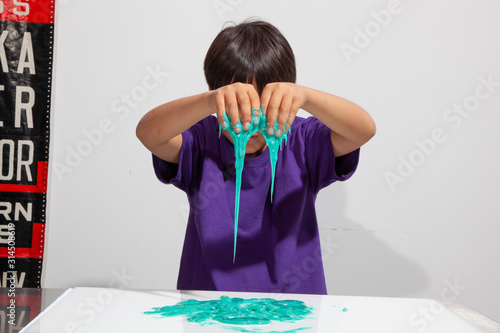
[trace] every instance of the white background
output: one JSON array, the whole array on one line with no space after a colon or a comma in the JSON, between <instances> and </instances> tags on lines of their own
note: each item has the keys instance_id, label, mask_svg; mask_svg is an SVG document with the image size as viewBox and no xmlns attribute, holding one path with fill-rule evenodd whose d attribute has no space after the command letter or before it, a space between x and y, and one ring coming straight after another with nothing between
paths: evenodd
<instances>
[{"instance_id":1,"label":"white background","mask_svg":"<svg viewBox=\"0 0 500 333\"><path fill-rule=\"evenodd\" d=\"M48 224L42 286L54 289L81 286L109 286L129 288L175 289L186 222L187 202L184 193L171 186L162 185L154 176L150 154L135 137L135 126L144 113L163 102L207 90L202 67L207 48L227 20L239 22L252 16L268 20L282 31L296 53L299 84L334 93L362 105L377 122L377 135L362 148L360 166L350 181L332 185L319 195L317 206L329 294L346 295L420 297L461 302L499 321L500 271L498 256L500 252L499 170L500 77L500 1L496 0L428 0L288 1L200 0L196 1L66 0L57 2L56 49L50 157ZM357 51L349 55L341 50L349 46ZM463 108L463 117L452 110L464 104ZM479 79L496 82L489 89Z\"/></svg>"}]
</instances>

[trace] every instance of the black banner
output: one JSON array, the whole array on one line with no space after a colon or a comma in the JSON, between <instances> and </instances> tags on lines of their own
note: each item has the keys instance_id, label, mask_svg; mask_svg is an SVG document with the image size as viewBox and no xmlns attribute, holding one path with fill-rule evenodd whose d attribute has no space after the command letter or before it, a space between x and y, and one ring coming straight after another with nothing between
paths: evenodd
<instances>
[{"instance_id":1,"label":"black banner","mask_svg":"<svg viewBox=\"0 0 500 333\"><path fill-rule=\"evenodd\" d=\"M52 74L54 27L54 1L42 0L0 0L0 155L2 159L0 165L0 277L1 287L7 288L40 287L40 283L44 246L46 200L50 123L51 79Z\"/></svg>"}]
</instances>

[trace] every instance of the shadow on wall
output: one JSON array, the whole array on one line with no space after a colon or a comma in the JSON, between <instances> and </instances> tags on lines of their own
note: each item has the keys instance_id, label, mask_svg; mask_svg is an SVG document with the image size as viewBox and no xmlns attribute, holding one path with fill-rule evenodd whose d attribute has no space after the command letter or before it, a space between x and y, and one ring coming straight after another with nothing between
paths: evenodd
<instances>
[{"instance_id":1,"label":"shadow on wall","mask_svg":"<svg viewBox=\"0 0 500 333\"><path fill-rule=\"evenodd\" d=\"M345 295L403 297L416 297L426 288L428 281L422 268L410 260L400 255L382 241L378 239L376 230L367 230L345 216L346 198L345 187L341 184L336 184L322 191L317 200L318 218L322 243L326 241L331 244L335 244L335 250L330 253L323 252L323 258L328 290L328 294ZM399 237L397 232L393 232L393 237Z\"/></svg>"}]
</instances>

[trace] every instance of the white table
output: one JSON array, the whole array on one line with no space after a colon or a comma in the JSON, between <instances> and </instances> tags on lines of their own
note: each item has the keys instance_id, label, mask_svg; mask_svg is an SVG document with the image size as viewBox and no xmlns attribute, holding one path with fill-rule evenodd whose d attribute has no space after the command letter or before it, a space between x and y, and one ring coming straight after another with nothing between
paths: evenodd
<instances>
[{"instance_id":1,"label":"white table","mask_svg":"<svg viewBox=\"0 0 500 333\"><path fill-rule=\"evenodd\" d=\"M237 330L249 332L293 332L297 329L311 327L299 332L374 333L439 333L450 332L457 333L500 332L500 325L465 306L458 303L441 303L427 299L390 298L378 297L298 295L282 294L239 293L195 291L184 291L124 290L101 288L74 288L57 302L51 303L64 291L60 290L42 290L42 305L47 311L40 316L24 329L22 333L92 332L173 332L229 332ZM253 298L298 299L315 308L310 318L296 323L273 323L269 325L261 325L238 327L231 325L202 325L195 323L188 323L181 317L164 318L158 319L142 313L156 306L174 305L180 301L189 299L206 300L219 299L221 295L232 297Z\"/></svg>"}]
</instances>

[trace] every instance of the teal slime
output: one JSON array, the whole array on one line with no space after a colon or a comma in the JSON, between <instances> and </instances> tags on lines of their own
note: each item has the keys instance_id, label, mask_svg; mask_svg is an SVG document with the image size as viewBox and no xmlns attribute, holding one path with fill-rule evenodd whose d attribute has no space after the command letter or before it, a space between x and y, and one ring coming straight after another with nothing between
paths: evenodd
<instances>
[{"instance_id":1,"label":"teal slime","mask_svg":"<svg viewBox=\"0 0 500 333\"><path fill-rule=\"evenodd\" d=\"M271 203L273 198L274 188L275 172L278 156L278 151L284 139L287 144L287 136L290 128L285 132L283 128L283 134L279 137L267 134L267 119L263 111L263 107L260 109L252 109L252 118L250 124L249 129L245 130L242 125L240 118L234 127L230 126L231 121L225 112L224 115L224 122L226 126L219 125L219 138L221 129L227 130L233 141L235 156L236 184L235 208L233 264L235 260L237 237L238 221L240 200L241 182L242 173L244 165L245 152L248 141L252 135L258 131L262 133L269 151L272 171L271 196ZM274 125L274 132L276 133L278 129L278 122L276 121ZM259 111L259 115L255 115L255 111ZM238 129L237 133L234 129Z\"/></svg>"},{"instance_id":2,"label":"teal slime","mask_svg":"<svg viewBox=\"0 0 500 333\"><path fill-rule=\"evenodd\" d=\"M287 132L284 131L286 124L283 129L283 133L279 138L273 135L269 135L266 131L261 131L266 142L270 155L270 160L272 171L271 195L271 201L272 203L274 188L275 172L278 156L278 151L281 147L282 141L285 140L285 145L287 142L287 135L290 130L290 127ZM274 133L276 133L278 129L278 124L279 123L275 122L274 129Z\"/></svg>"},{"instance_id":3,"label":"teal slime","mask_svg":"<svg viewBox=\"0 0 500 333\"><path fill-rule=\"evenodd\" d=\"M144 314L162 317L185 316L187 321L202 324L200 325L211 324L252 325L264 325L273 322L294 322L308 318L312 312L312 308L308 306L303 302L298 300L284 300L280 301L268 298L258 298L246 299L223 296L218 300L200 301L192 299L178 303L172 306L157 307L149 311L144 312ZM224 327L241 332L265 332L261 330L249 329L238 327ZM293 333L310 328L306 327L285 332Z\"/></svg>"}]
</instances>

